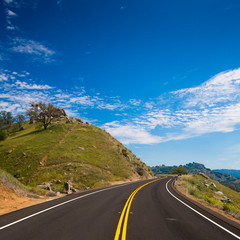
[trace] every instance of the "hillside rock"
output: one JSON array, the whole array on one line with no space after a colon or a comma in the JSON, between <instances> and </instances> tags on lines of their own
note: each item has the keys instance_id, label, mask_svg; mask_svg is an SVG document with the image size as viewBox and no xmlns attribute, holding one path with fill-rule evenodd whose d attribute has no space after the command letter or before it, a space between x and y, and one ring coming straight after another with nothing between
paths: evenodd
<instances>
[{"instance_id":1,"label":"hillside rock","mask_svg":"<svg viewBox=\"0 0 240 240\"><path fill-rule=\"evenodd\" d=\"M76 121L80 123L84 123L83 122L80 118L75 118Z\"/></svg>"},{"instance_id":2,"label":"hillside rock","mask_svg":"<svg viewBox=\"0 0 240 240\"><path fill-rule=\"evenodd\" d=\"M52 191L51 184L52 183L43 183L41 184L40 184L37 186L43 189L47 189L46 190Z\"/></svg>"}]
</instances>

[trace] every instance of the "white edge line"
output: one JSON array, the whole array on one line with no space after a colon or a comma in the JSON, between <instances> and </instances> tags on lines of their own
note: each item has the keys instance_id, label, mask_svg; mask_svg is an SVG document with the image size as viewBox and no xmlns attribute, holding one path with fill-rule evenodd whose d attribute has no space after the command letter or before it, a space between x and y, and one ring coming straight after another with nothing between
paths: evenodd
<instances>
[{"instance_id":1,"label":"white edge line","mask_svg":"<svg viewBox=\"0 0 240 240\"><path fill-rule=\"evenodd\" d=\"M8 224L1 227L0 226L0 230L4 229L18 223L35 216L50 210L58 207L71 202L88 196L101 192L116 188L125 186L129 184L133 184L132 183L131 181L130 183L128 183L120 185L107 188L90 193L87 194L82 196L77 197L61 203L56 205L43 210L30 215Z\"/></svg>"},{"instance_id":2,"label":"white edge line","mask_svg":"<svg viewBox=\"0 0 240 240\"><path fill-rule=\"evenodd\" d=\"M166 188L169 193L176 199L187 207L189 208L201 216L217 226L230 234L238 239L240 239L240 237L230 231L217 223L207 217L196 210L188 205L184 202L178 198L169 191L168 186L169 181L171 181L171 178L166 184Z\"/></svg>"}]
</instances>

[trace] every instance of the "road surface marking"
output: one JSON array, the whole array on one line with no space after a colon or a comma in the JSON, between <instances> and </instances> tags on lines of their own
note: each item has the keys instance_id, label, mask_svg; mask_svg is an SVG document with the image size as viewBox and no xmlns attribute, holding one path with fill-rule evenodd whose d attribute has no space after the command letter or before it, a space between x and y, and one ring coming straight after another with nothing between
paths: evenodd
<instances>
[{"instance_id":1,"label":"road surface marking","mask_svg":"<svg viewBox=\"0 0 240 240\"><path fill-rule=\"evenodd\" d=\"M207 217L196 210L188 205L184 202L178 198L169 191L168 186L169 181L171 181L171 178L166 184L166 188L169 193L176 199L187 207L209 221L217 226L230 234L238 239L240 239L240 237L235 234L227 229L223 227L217 223Z\"/></svg>"},{"instance_id":2,"label":"road surface marking","mask_svg":"<svg viewBox=\"0 0 240 240\"><path fill-rule=\"evenodd\" d=\"M101 192L116 188L125 186L133 183L131 182L129 183L128 183L121 185L111 187L99 190L82 196L77 197L61 203L48 208L43 210L30 215L8 224L1 227L0 226L0 230L2 230L13 225L28 219L40 214L48 211L58 207L74 201L91 195Z\"/></svg>"},{"instance_id":3,"label":"road surface marking","mask_svg":"<svg viewBox=\"0 0 240 240\"><path fill-rule=\"evenodd\" d=\"M121 232L121 227L122 229L122 236L121 238L122 240L126 240L127 225L128 221L129 214L132 201L133 201L134 197L140 189L144 187L149 184L162 179L164 178L160 178L161 179L157 179L142 185L143 186L138 187L129 197L122 211L118 224L115 235L114 240L119 240ZM123 224L123 228L122 228L122 224ZM167 177L163 177L165 178Z\"/></svg>"}]
</instances>

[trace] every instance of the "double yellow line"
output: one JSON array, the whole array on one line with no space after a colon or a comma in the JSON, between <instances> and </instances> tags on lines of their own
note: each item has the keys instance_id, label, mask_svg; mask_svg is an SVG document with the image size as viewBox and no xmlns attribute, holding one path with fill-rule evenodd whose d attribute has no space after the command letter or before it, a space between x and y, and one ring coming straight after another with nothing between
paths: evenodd
<instances>
[{"instance_id":1,"label":"double yellow line","mask_svg":"<svg viewBox=\"0 0 240 240\"><path fill-rule=\"evenodd\" d=\"M140 189L144 187L149 184L162 179L164 178L159 178L159 179L154 180L147 183L141 186L134 191L129 197L124 207L119 220L117 228L115 235L114 240L118 240L120 239L121 229L122 227L122 235L121 240L126 240L127 226L128 219L131 205L132 202L134 197ZM123 228L122 226L123 223ZM163 177L165 178L167 177Z\"/></svg>"}]
</instances>

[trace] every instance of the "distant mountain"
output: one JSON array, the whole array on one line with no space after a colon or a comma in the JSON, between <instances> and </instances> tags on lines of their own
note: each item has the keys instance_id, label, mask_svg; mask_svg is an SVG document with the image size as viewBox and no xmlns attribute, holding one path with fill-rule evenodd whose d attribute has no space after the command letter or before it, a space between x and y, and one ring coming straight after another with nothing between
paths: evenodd
<instances>
[{"instance_id":1,"label":"distant mountain","mask_svg":"<svg viewBox=\"0 0 240 240\"><path fill-rule=\"evenodd\" d=\"M240 178L237 178L229 174L220 172L215 170L210 170L212 169L207 168L202 164L194 162L193 163L189 163L182 166L185 167L187 169L189 174L197 174L201 172L205 174L210 177L210 178L219 182L239 192L240 192ZM163 166L156 166L152 167L152 171L156 174L167 174L173 172L173 169L177 167L178 166L167 166L161 165Z\"/></svg>"},{"instance_id":2,"label":"distant mountain","mask_svg":"<svg viewBox=\"0 0 240 240\"><path fill-rule=\"evenodd\" d=\"M240 170L228 169L215 169L212 171L218 172L225 173L230 175L236 178L239 178L240 176Z\"/></svg>"}]
</instances>

